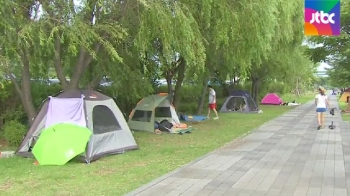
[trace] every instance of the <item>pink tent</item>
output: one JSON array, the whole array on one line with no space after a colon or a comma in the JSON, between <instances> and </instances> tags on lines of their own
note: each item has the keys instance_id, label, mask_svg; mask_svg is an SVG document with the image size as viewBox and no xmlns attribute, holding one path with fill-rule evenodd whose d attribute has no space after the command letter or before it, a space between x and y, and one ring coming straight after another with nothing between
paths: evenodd
<instances>
[{"instance_id":1,"label":"pink tent","mask_svg":"<svg viewBox=\"0 0 350 196\"><path fill-rule=\"evenodd\" d=\"M261 104L270 105L280 105L284 102L280 99L280 97L274 93L270 93L268 94L261 100Z\"/></svg>"}]
</instances>

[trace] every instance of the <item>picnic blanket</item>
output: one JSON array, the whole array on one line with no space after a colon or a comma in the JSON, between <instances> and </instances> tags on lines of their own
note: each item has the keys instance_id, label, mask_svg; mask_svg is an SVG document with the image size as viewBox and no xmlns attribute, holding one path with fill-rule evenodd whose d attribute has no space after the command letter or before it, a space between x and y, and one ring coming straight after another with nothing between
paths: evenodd
<instances>
[{"instance_id":1,"label":"picnic blanket","mask_svg":"<svg viewBox=\"0 0 350 196\"><path fill-rule=\"evenodd\" d=\"M194 115L195 116L191 115L181 115L179 116L180 120L187 121L194 121L198 122L199 121L203 121L207 119L207 118L206 116Z\"/></svg>"}]
</instances>

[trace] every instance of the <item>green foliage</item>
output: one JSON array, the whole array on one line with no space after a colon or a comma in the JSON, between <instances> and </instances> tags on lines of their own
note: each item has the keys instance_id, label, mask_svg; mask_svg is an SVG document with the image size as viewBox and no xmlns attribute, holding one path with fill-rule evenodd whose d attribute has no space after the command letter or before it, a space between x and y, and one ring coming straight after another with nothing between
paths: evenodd
<instances>
[{"instance_id":1,"label":"green foliage","mask_svg":"<svg viewBox=\"0 0 350 196\"><path fill-rule=\"evenodd\" d=\"M43 83L33 83L32 86L32 90L33 102L36 109L38 110L41 105L42 105L43 101L47 99L49 95L50 96L53 96L57 94L62 90L62 86L58 84L54 84L49 86L47 84Z\"/></svg>"},{"instance_id":2,"label":"green foliage","mask_svg":"<svg viewBox=\"0 0 350 196\"><path fill-rule=\"evenodd\" d=\"M311 57L314 61L324 61L332 66L328 71L330 82L332 86L345 87L350 86L350 62L349 60L350 54L350 2L349 1L341 1L341 36L319 36L310 38L307 40L318 47L311 48L309 52Z\"/></svg>"},{"instance_id":3,"label":"green foliage","mask_svg":"<svg viewBox=\"0 0 350 196\"><path fill-rule=\"evenodd\" d=\"M115 101L123 113L128 115L131 111L136 105L137 102L144 97L145 97L153 93L152 89L148 88L141 88L143 83L139 83L141 87L137 88L134 89L130 87L126 87L126 86L130 86L125 83L123 84L126 84L124 89L120 86L115 86L113 85L109 87L104 87L99 89L101 92L115 99ZM135 94L131 94L136 90L139 89L140 91ZM145 81L140 81L143 82Z\"/></svg>"},{"instance_id":4,"label":"green foliage","mask_svg":"<svg viewBox=\"0 0 350 196\"><path fill-rule=\"evenodd\" d=\"M21 122L25 116L25 113L20 99L16 93L14 87L12 83L8 81L2 83L2 88L0 91L0 120L3 121L9 121L13 120ZM0 124L0 128L1 130L1 126Z\"/></svg>"},{"instance_id":5,"label":"green foliage","mask_svg":"<svg viewBox=\"0 0 350 196\"><path fill-rule=\"evenodd\" d=\"M134 1L101 1L97 0L83 1L77 6L69 0L61 1L34 1L43 8L41 18L33 17L39 10L33 5L33 1L0 1L0 37L3 41L0 45L0 73L14 73L18 78L16 90L12 84L2 94L0 90L0 99L5 103L3 112L0 117L6 121L13 119L22 122L24 117L23 106L33 110L38 108L47 96L56 94L61 89L96 88L102 77L107 76L113 83L111 87L101 88L102 92L116 99L119 106L127 115L137 101L141 98L160 91L167 92L169 89L156 89L154 83L155 79L163 78L166 72L174 79L182 78L178 66L181 61L184 66L185 83L192 83L184 85L182 89L175 89L175 93L179 93L182 101L179 105L185 105L189 102L193 103L190 110L195 110L199 98L204 97L206 83L214 75L220 82L220 86L215 87L218 95L225 97L232 88L251 91L253 85L260 89L256 96L257 101L269 91L281 93L297 89L306 89L314 80L314 64L309 61L311 53L301 46L303 38L303 5L301 1L266 0L245 2L224 0L220 1L211 0L195 1L191 0L159 1L138 0ZM27 86L31 79L46 79L50 77L60 78L62 85L47 86L33 81ZM239 82L234 86L229 86L223 83L229 78L238 78ZM31 76L25 74L28 68ZM65 78L70 78L68 85ZM28 14L29 8L33 14Z\"/></svg>"},{"instance_id":6,"label":"green foliage","mask_svg":"<svg viewBox=\"0 0 350 196\"><path fill-rule=\"evenodd\" d=\"M9 144L11 146L16 146L20 145L21 142L27 131L27 127L17 121L8 121L10 122L6 122L4 128L4 136L6 140Z\"/></svg>"},{"instance_id":7,"label":"green foliage","mask_svg":"<svg viewBox=\"0 0 350 196\"><path fill-rule=\"evenodd\" d=\"M151 1L145 9L145 11L141 15L141 22L139 31L137 35L136 46L140 51L149 53L149 55L157 55L159 58L162 65L160 69L164 71L168 69L172 64L172 62L177 61L176 53L179 53L186 61L187 65L199 71L203 70L205 59L205 50L202 37L199 30L198 24L187 6L181 3L181 1L169 4L162 1Z\"/></svg>"},{"instance_id":8,"label":"green foliage","mask_svg":"<svg viewBox=\"0 0 350 196\"><path fill-rule=\"evenodd\" d=\"M201 94L201 90L197 88L199 87L197 86L193 86L189 85L187 86L183 86L183 88L181 92L181 97L183 101L196 101ZM161 87L157 88L157 93L166 92L167 92L167 87L165 86L159 86Z\"/></svg>"},{"instance_id":9,"label":"green foliage","mask_svg":"<svg viewBox=\"0 0 350 196\"><path fill-rule=\"evenodd\" d=\"M23 124L27 124L26 115L22 104L20 99L17 94L11 82L4 83L4 88L0 92L0 120L3 120L5 123L14 120ZM48 86L45 84L36 82L32 82L32 89L33 103L37 111L48 96L52 96L56 94L63 88L59 85L54 85ZM1 130L1 123L0 128Z\"/></svg>"},{"instance_id":10,"label":"green foliage","mask_svg":"<svg viewBox=\"0 0 350 196\"><path fill-rule=\"evenodd\" d=\"M290 90L287 85L284 84L279 82L271 81L272 82L268 82L264 83L260 89L259 99L260 98L261 98L260 101L266 94L271 93L275 93L279 95L282 95L288 93Z\"/></svg>"},{"instance_id":11,"label":"green foliage","mask_svg":"<svg viewBox=\"0 0 350 196\"><path fill-rule=\"evenodd\" d=\"M319 77L317 81L318 86L329 86L330 85L330 81L328 77Z\"/></svg>"}]
</instances>

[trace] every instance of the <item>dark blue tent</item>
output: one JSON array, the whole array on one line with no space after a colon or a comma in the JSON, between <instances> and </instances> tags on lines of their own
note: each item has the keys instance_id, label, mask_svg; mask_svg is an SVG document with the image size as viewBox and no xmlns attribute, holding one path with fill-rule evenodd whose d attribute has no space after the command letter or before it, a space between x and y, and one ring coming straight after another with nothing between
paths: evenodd
<instances>
[{"instance_id":1,"label":"dark blue tent","mask_svg":"<svg viewBox=\"0 0 350 196\"><path fill-rule=\"evenodd\" d=\"M249 92L241 90L236 90L229 93L230 96L244 96L251 97L249 93Z\"/></svg>"},{"instance_id":2,"label":"dark blue tent","mask_svg":"<svg viewBox=\"0 0 350 196\"><path fill-rule=\"evenodd\" d=\"M220 112L229 112L233 111L242 112L258 112L259 110L258 106L253 99L250 94L246 91L241 90L238 90L230 92L229 96L224 103L221 109L220 108Z\"/></svg>"}]
</instances>

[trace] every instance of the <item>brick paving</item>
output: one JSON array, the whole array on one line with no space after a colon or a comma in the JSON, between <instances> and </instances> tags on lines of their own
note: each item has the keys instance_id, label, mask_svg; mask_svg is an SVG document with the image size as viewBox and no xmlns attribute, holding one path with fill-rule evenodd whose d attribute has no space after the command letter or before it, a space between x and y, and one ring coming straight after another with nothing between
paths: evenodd
<instances>
[{"instance_id":1,"label":"brick paving","mask_svg":"<svg viewBox=\"0 0 350 196\"><path fill-rule=\"evenodd\" d=\"M250 134L243 138L233 142L220 149L160 178L129 193L125 196L218 196L222 195L229 196L342 196L350 195L350 140L349 123L342 121L338 109L334 117L336 129L332 130L327 128L317 131L315 107L311 101L296 108L258 128ZM337 106L336 96L331 96L331 103L332 107ZM332 117L327 113L327 125L331 123Z\"/></svg>"}]
</instances>

